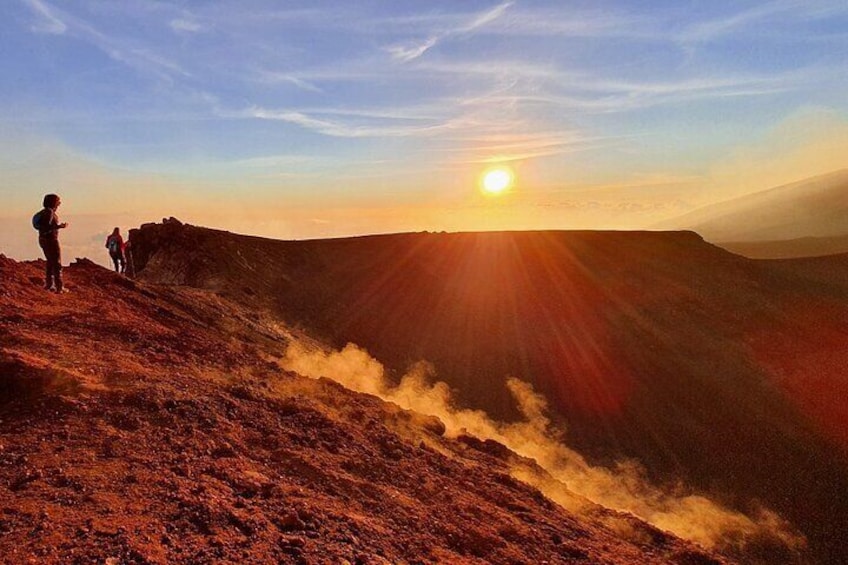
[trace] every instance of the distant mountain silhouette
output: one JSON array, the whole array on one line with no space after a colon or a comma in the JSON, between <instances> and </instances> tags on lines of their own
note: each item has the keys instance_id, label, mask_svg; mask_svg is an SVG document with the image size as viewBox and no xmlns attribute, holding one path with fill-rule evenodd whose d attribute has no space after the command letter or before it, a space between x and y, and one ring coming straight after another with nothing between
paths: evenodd
<instances>
[{"instance_id":1,"label":"distant mountain silhouette","mask_svg":"<svg viewBox=\"0 0 848 565\"><path fill-rule=\"evenodd\" d=\"M341 345L351 340L400 373L418 359L433 362L439 378L455 387L462 402L505 418L516 415L504 383L509 376L523 377L544 393L568 431L569 443L600 461L612 462L624 456L638 459L656 480L685 480L743 509L759 501L777 510L808 535L816 563L840 563L848 540L848 378L848 260L756 262L724 251L691 232L534 232L394 235L294 242L262 239L168 222L148 225L130 233L140 280L209 288L247 305L272 308L288 322Z\"/></svg>"},{"instance_id":2,"label":"distant mountain silhouette","mask_svg":"<svg viewBox=\"0 0 848 565\"><path fill-rule=\"evenodd\" d=\"M761 257L791 257L803 252L815 255L848 251L848 168L711 205L665 222L658 227L693 229L710 241L722 244L732 242L728 249L750 252Z\"/></svg>"}]
</instances>

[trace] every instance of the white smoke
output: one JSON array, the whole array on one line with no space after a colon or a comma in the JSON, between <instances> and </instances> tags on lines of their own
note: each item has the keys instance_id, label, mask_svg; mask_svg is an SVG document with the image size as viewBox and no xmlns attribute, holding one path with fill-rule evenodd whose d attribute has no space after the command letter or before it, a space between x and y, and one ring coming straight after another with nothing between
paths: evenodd
<instances>
[{"instance_id":1,"label":"white smoke","mask_svg":"<svg viewBox=\"0 0 848 565\"><path fill-rule=\"evenodd\" d=\"M705 497L690 493L681 487L674 492L651 485L645 478L641 466L632 461L620 463L613 469L591 465L578 453L565 445L562 432L553 428L547 415L547 401L527 383L515 378L508 379L507 385L524 417L524 421L509 423L495 421L484 412L455 406L449 385L443 382L433 382L431 366L425 363L416 364L396 386L390 383L381 364L358 346L350 343L340 351L326 351L296 340L291 342L281 363L285 369L313 378L327 377L355 391L378 396L401 407L441 419L449 436L468 434L502 443L518 455L534 460L547 474L517 461L512 473L515 477L536 487L557 503L574 512L591 511L591 502L608 508L632 514L657 527L710 548L739 550L752 538L773 540L794 551L803 548L804 539L774 512L763 510L753 517L728 509Z\"/></svg>"}]
</instances>

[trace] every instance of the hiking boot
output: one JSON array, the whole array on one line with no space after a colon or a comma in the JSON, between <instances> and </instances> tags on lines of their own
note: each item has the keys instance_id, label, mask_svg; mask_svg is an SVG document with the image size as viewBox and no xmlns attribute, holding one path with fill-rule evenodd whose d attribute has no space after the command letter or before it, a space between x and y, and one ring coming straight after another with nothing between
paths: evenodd
<instances>
[{"instance_id":1,"label":"hiking boot","mask_svg":"<svg viewBox=\"0 0 848 565\"><path fill-rule=\"evenodd\" d=\"M62 287L64 288L57 288L52 291L56 293L57 294L65 294L70 292L69 289Z\"/></svg>"}]
</instances>

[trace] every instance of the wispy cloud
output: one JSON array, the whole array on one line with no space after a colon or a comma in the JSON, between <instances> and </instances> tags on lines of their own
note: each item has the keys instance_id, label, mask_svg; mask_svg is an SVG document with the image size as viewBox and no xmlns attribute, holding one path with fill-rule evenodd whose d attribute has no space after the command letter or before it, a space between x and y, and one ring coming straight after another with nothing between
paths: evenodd
<instances>
[{"instance_id":1,"label":"wispy cloud","mask_svg":"<svg viewBox=\"0 0 848 565\"><path fill-rule=\"evenodd\" d=\"M312 155L290 154L255 157L233 161L228 164L240 167L255 168L271 168L282 167L301 166L315 161L316 157Z\"/></svg>"},{"instance_id":2,"label":"wispy cloud","mask_svg":"<svg viewBox=\"0 0 848 565\"><path fill-rule=\"evenodd\" d=\"M384 49L396 60L402 62L408 62L418 58L440 42L452 36L471 33L487 25L501 17L514 2L504 2L493 8L475 15L470 21L466 21L437 33L430 35L424 41L415 41L405 44L388 46Z\"/></svg>"},{"instance_id":3,"label":"wispy cloud","mask_svg":"<svg viewBox=\"0 0 848 565\"><path fill-rule=\"evenodd\" d=\"M694 24L685 29L679 38L681 41L695 43L712 41L733 33L740 33L752 26L763 23L793 23L800 19L815 20L848 13L848 5L840 1L835 2L828 0L774 0L769 2L727 15L723 17Z\"/></svg>"},{"instance_id":4,"label":"wispy cloud","mask_svg":"<svg viewBox=\"0 0 848 565\"><path fill-rule=\"evenodd\" d=\"M240 117L287 122L321 134L333 137L351 138L428 136L445 129L446 125L440 123L425 126L394 123L385 125L357 124L336 120L320 119L295 110L275 110L258 107L252 107L239 113Z\"/></svg>"},{"instance_id":5,"label":"wispy cloud","mask_svg":"<svg viewBox=\"0 0 848 565\"><path fill-rule=\"evenodd\" d=\"M511 13L508 20L500 20L500 25L488 27L491 32L505 36L523 36L527 37L603 39L613 37L655 40L660 33L656 19L645 16L636 15L613 9L606 9L590 11L563 10L558 7L554 10L534 9L516 10Z\"/></svg>"},{"instance_id":6,"label":"wispy cloud","mask_svg":"<svg viewBox=\"0 0 848 565\"><path fill-rule=\"evenodd\" d=\"M455 106L483 107L519 111L533 108L542 109L599 113L622 112L663 105L670 105L700 100L715 100L737 97L768 96L790 91L820 80L825 71L809 69L770 74L696 75L668 80L628 80L609 77L594 72L560 69L551 64L523 63L519 60L499 62L497 66L482 61L422 62L416 68L417 72L454 76L456 81L471 80L495 85L492 89L475 96L468 96L452 101ZM830 68L826 72L834 73L834 69Z\"/></svg>"},{"instance_id":7,"label":"wispy cloud","mask_svg":"<svg viewBox=\"0 0 848 565\"><path fill-rule=\"evenodd\" d=\"M529 148L519 151L514 150L506 153L493 153L487 156L471 157L459 161L460 163L469 164L489 164L510 163L518 161L525 161L569 153L573 153L598 148L598 146L578 146L555 145L536 149Z\"/></svg>"},{"instance_id":8,"label":"wispy cloud","mask_svg":"<svg viewBox=\"0 0 848 565\"><path fill-rule=\"evenodd\" d=\"M488 11L484 12L476 17L468 24L457 29L457 33L466 33L471 32L483 27L501 17L515 2L508 1L501 4Z\"/></svg>"},{"instance_id":9,"label":"wispy cloud","mask_svg":"<svg viewBox=\"0 0 848 565\"><path fill-rule=\"evenodd\" d=\"M755 22L762 20L779 13L784 12L791 7L791 3L779 1L771 2L732 14L726 17L696 24L688 28L682 35L682 40L693 42L700 42L709 41Z\"/></svg>"},{"instance_id":10,"label":"wispy cloud","mask_svg":"<svg viewBox=\"0 0 848 565\"><path fill-rule=\"evenodd\" d=\"M417 106L412 106L377 108L356 108L326 107L307 109L303 109L302 112L325 115L333 115L380 120L395 120L401 123L406 122L438 122L443 120L447 108L438 101L431 104L425 104Z\"/></svg>"},{"instance_id":11,"label":"wispy cloud","mask_svg":"<svg viewBox=\"0 0 848 565\"><path fill-rule=\"evenodd\" d=\"M196 33L204 31L204 27L198 22L192 19L178 18L176 19L172 19L169 23L169 27L176 32L181 33Z\"/></svg>"},{"instance_id":12,"label":"wispy cloud","mask_svg":"<svg viewBox=\"0 0 848 565\"><path fill-rule=\"evenodd\" d=\"M286 83L291 84L302 90L311 92L320 93L324 91L321 88L311 82L310 82L292 74L270 71L260 71L259 76L259 80L262 82L271 84L276 83Z\"/></svg>"},{"instance_id":13,"label":"wispy cloud","mask_svg":"<svg viewBox=\"0 0 848 565\"><path fill-rule=\"evenodd\" d=\"M598 79L588 79L580 85L580 90L597 94L624 95L637 106L646 102L671 102L683 99L691 100L696 97L722 97L767 94L783 91L798 83L798 77L794 72L781 75L769 76L745 75L734 77L707 76L688 78L672 81L655 82L647 81L622 81Z\"/></svg>"},{"instance_id":14,"label":"wispy cloud","mask_svg":"<svg viewBox=\"0 0 848 565\"><path fill-rule=\"evenodd\" d=\"M516 57L514 58L501 58L495 62L482 58L478 59L454 58L450 60L434 61L422 61L416 65L416 72L423 71L442 74L450 74L458 76L476 75L480 76L503 77L534 79L542 79L554 77L568 78L577 76L569 71L563 71L554 64L529 61Z\"/></svg>"},{"instance_id":15,"label":"wispy cloud","mask_svg":"<svg viewBox=\"0 0 848 565\"><path fill-rule=\"evenodd\" d=\"M601 39L613 37L652 40L656 40L664 34L662 23L655 17L635 14L611 7L593 10L582 10L571 7L564 9L558 5L553 8L546 8L540 5L534 6L518 5L514 2L504 2L491 9L477 14L459 14L429 13L378 18L373 23L379 28L368 28L371 33L378 33L387 29L405 29L418 30L421 36L434 36L440 39L472 32L504 37L553 38L596 38Z\"/></svg>"},{"instance_id":16,"label":"wispy cloud","mask_svg":"<svg viewBox=\"0 0 848 565\"><path fill-rule=\"evenodd\" d=\"M385 48L387 52L391 55L393 59L403 62L407 62L416 59L424 54L428 50L437 44L440 38L436 37L431 37L418 44L400 45L390 46Z\"/></svg>"},{"instance_id":17,"label":"wispy cloud","mask_svg":"<svg viewBox=\"0 0 848 565\"><path fill-rule=\"evenodd\" d=\"M484 138L472 138L467 141L478 144L476 150L488 153L509 153L517 150L524 151L531 149L542 149L576 143L580 139L560 132L540 132L538 133L522 133L503 135L491 135Z\"/></svg>"},{"instance_id":18,"label":"wispy cloud","mask_svg":"<svg viewBox=\"0 0 848 565\"><path fill-rule=\"evenodd\" d=\"M173 74L188 75L185 71L175 62L157 53L148 45L133 45L129 39L116 37L102 32L87 21L58 9L42 0L23 0L32 10L45 19L45 24L32 28L36 31L65 34L89 43L114 60L124 64L138 71L155 74L161 78L171 79Z\"/></svg>"},{"instance_id":19,"label":"wispy cloud","mask_svg":"<svg viewBox=\"0 0 848 565\"><path fill-rule=\"evenodd\" d=\"M773 96L803 88L816 80L809 70L770 75L702 76L665 81L613 80L595 76L569 74L565 76L550 75L547 89L539 88L508 92L492 98L489 102L530 107L546 107L563 111L575 111L600 114L635 111L651 107L668 106L699 101L712 101L740 97Z\"/></svg>"},{"instance_id":20,"label":"wispy cloud","mask_svg":"<svg viewBox=\"0 0 848 565\"><path fill-rule=\"evenodd\" d=\"M67 26L53 11L48 5L39 0L23 0L40 18L38 22L33 25L31 29L36 32L55 34L64 34L67 30Z\"/></svg>"},{"instance_id":21,"label":"wispy cloud","mask_svg":"<svg viewBox=\"0 0 848 565\"><path fill-rule=\"evenodd\" d=\"M587 138L576 132L545 131L541 130L533 131L530 124L525 124L526 131L523 133L499 135L495 133L463 140L459 144L460 148L451 150L455 155L453 161L459 164L484 164L513 162L567 154L610 146L618 143L619 139L607 138Z\"/></svg>"}]
</instances>

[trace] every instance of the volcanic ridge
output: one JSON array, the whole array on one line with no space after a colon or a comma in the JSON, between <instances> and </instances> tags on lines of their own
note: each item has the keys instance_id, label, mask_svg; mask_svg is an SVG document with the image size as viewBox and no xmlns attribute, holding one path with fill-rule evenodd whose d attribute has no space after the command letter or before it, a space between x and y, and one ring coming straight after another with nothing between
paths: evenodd
<instances>
[{"instance_id":1,"label":"volcanic ridge","mask_svg":"<svg viewBox=\"0 0 848 565\"><path fill-rule=\"evenodd\" d=\"M207 289L240 304L267 311L339 350L352 342L380 361L396 384L425 360L431 376L451 389L458 405L481 410L500 422L523 418L510 379L520 379L544 397L553 426L566 429L566 444L584 456L592 467L617 468L636 460L651 483L702 495L749 516L772 510L801 532L809 544L804 554L814 563L842 563L848 543L848 405L843 401L848 391L848 255L777 261L747 259L710 244L693 232L561 232L423 233L306 241L279 241L238 235L169 221L132 231L139 280ZM579 492L609 506L633 511L683 535L690 518L663 520L677 511L641 507L589 485ZM556 475L576 489L585 482L572 471L584 463L578 460ZM695 538L724 546L735 536L705 534ZM764 563L793 562L794 549L785 558L765 551ZM526 448L524 454L539 460L546 455Z\"/></svg>"}]
</instances>

